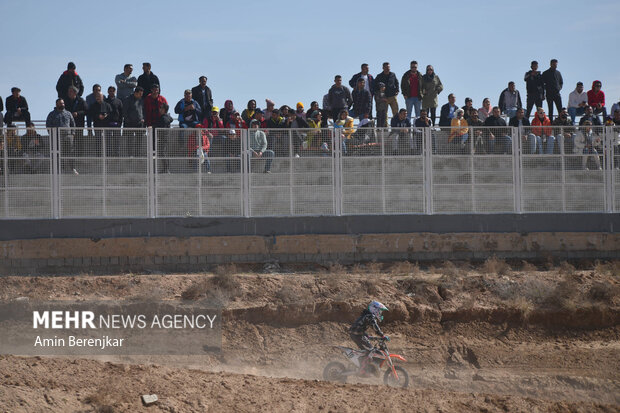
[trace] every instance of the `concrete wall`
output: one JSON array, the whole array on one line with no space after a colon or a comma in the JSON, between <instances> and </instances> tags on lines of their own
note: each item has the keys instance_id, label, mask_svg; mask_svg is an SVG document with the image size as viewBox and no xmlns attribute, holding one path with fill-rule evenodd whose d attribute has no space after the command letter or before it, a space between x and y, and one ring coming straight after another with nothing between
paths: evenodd
<instances>
[{"instance_id":1,"label":"concrete wall","mask_svg":"<svg viewBox=\"0 0 620 413\"><path fill-rule=\"evenodd\" d=\"M270 262L342 262L388 260L484 259L490 256L527 259L544 259L550 256L566 259L587 258L620 259L620 214L554 214L520 215L379 216L227 219L159 219L125 220L92 219L86 220L40 220L0 221L0 274L47 273L83 271L160 270L201 270L216 264Z\"/></svg>"}]
</instances>

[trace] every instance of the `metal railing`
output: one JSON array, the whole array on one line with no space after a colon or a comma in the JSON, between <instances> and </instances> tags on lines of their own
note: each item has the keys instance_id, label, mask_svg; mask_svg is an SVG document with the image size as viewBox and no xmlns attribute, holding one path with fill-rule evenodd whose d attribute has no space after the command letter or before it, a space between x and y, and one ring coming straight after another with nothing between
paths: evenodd
<instances>
[{"instance_id":1,"label":"metal railing","mask_svg":"<svg viewBox=\"0 0 620 413\"><path fill-rule=\"evenodd\" d=\"M620 127L535 127L522 128L501 127L431 128L270 129L149 129L110 128L68 129L4 129L0 141L0 218L131 217L204 216L299 216L310 215L577 212L620 212ZM265 140L268 151L259 154Z\"/></svg>"}]
</instances>

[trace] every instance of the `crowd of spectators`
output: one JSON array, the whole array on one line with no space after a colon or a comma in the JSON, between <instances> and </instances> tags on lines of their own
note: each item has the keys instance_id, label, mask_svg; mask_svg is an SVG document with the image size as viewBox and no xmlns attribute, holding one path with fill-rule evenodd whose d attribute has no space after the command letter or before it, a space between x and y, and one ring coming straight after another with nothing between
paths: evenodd
<instances>
[{"instance_id":1,"label":"crowd of spectators","mask_svg":"<svg viewBox=\"0 0 620 413\"><path fill-rule=\"evenodd\" d=\"M620 102L613 104L609 118L601 81L595 80L587 93L581 81L570 94L566 108L562 102L563 79L556 59L551 59L549 68L542 72L538 70L538 62L534 61L524 77L526 89L525 105L515 82L511 80L499 96L497 105L493 107L489 98L484 99L480 108L476 109L471 98L466 98L462 107L457 106L455 94L448 94L446 103L440 107L437 125L437 110L444 87L432 65L427 65L424 73L419 72L417 61L412 61L408 70L399 78L391 69L389 62L383 63L381 72L372 77L367 63L362 64L360 72L353 75L345 87L341 74L337 76L320 103L314 100L307 109L301 101L293 106L283 105L278 108L272 100L266 99L263 111L252 98L240 113L231 100L227 100L221 109L216 106L205 76L199 76L198 85L184 91L183 97L172 107L181 128L208 129L184 144L189 152L205 156L211 148L221 145L223 153L234 153L239 147L229 143L240 134L235 130L253 128L249 145L253 156L269 158L265 168L267 173L273 156L288 156L290 151L297 156L305 149L331 150L319 133L295 134L291 149L287 140L273 129L297 129L342 128L342 135L347 143L357 136L354 125L356 118L358 128L373 126L381 128L388 127L388 111L393 115L389 124L392 128L450 127L448 143L456 152L466 152L471 145L487 153L511 153L511 139L506 130L507 126L531 128L525 136L524 147L527 152L553 154L561 142L566 142L566 147L574 145L574 134L566 132L580 115L579 126L620 125ZM143 73L136 78L131 64L124 64L123 72L115 76L115 85L107 87L107 96L103 94L101 85L93 84L91 93L83 97L85 88L73 62L69 62L55 86L58 96L55 107L46 118L46 127L145 128L169 128L173 122L168 101L162 94L159 78L152 72L150 63L142 63ZM4 123L10 128L18 121L22 121L29 127L33 126L27 102L19 87L13 87L5 102ZM122 134L123 140L111 141L110 154L118 156L135 156L140 134L129 131ZM396 133L391 144L401 152L419 152L422 144L418 138L408 140ZM62 143L71 154L79 150L79 137L72 135ZM406 108L399 108L398 96L402 92ZM472 127L488 126L485 136ZM165 143L165 147L172 153L172 143ZM221 134L213 133L213 129L224 129ZM0 97L0 118L4 109ZM346 154L348 146L343 143L342 151ZM548 114L542 107L546 99ZM530 113L535 108L535 112L530 124ZM559 112L554 119L554 109Z\"/></svg>"}]
</instances>

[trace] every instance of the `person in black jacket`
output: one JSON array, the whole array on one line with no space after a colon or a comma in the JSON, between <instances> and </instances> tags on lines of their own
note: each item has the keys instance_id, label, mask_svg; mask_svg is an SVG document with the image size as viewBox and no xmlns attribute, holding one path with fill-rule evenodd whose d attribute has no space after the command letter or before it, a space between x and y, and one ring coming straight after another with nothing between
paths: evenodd
<instances>
[{"instance_id":1,"label":"person in black jacket","mask_svg":"<svg viewBox=\"0 0 620 413\"><path fill-rule=\"evenodd\" d=\"M209 115L213 106L213 101L211 89L207 85L207 76L200 76L199 81L199 85L191 89L192 99L198 102L202 110L203 115L206 117Z\"/></svg>"},{"instance_id":2,"label":"person in black jacket","mask_svg":"<svg viewBox=\"0 0 620 413\"><path fill-rule=\"evenodd\" d=\"M496 149L498 153L512 154L511 140L505 120L501 118L501 112L499 107L495 106L492 110L492 114L484 121L484 126L494 127L485 132L488 132L487 139L487 153L495 153Z\"/></svg>"},{"instance_id":3,"label":"person in black jacket","mask_svg":"<svg viewBox=\"0 0 620 413\"><path fill-rule=\"evenodd\" d=\"M361 72L353 75L349 82L349 84L352 90L356 88L358 80L361 78L365 80L365 89L369 92L371 96L371 100L369 114L369 118L372 118L372 104L374 93L375 87L374 82L374 78L369 72L369 67L367 63L362 63L361 68ZM308 115L313 111L311 108Z\"/></svg>"},{"instance_id":4,"label":"person in black jacket","mask_svg":"<svg viewBox=\"0 0 620 413\"><path fill-rule=\"evenodd\" d=\"M391 107L393 117L398 115L399 109L397 98L399 91L399 82L395 74L390 71L390 62L384 62L382 66L384 70L376 76L374 84L375 86L375 93L379 92L379 83L383 83L385 86L385 95L387 99L387 104ZM385 122L387 125L387 110Z\"/></svg>"},{"instance_id":5,"label":"person in black jacket","mask_svg":"<svg viewBox=\"0 0 620 413\"><path fill-rule=\"evenodd\" d=\"M532 154L536 153L537 143L537 137L530 131L526 131L523 127L529 127L530 125L529 119L524 116L524 112L523 108L519 108L516 113L516 115L509 120L509 126L518 128L522 140L523 152L525 154Z\"/></svg>"},{"instance_id":6,"label":"person in black jacket","mask_svg":"<svg viewBox=\"0 0 620 413\"><path fill-rule=\"evenodd\" d=\"M371 107L372 103L372 96L369 91L365 87L365 80L360 77L357 82L357 87L352 91L353 109L355 115L360 121L365 118L370 118Z\"/></svg>"},{"instance_id":7,"label":"person in black jacket","mask_svg":"<svg viewBox=\"0 0 620 413\"><path fill-rule=\"evenodd\" d=\"M3 101L0 95L0 125L2 125L3 121L3 116L4 106Z\"/></svg>"},{"instance_id":8,"label":"person in black jacket","mask_svg":"<svg viewBox=\"0 0 620 413\"><path fill-rule=\"evenodd\" d=\"M448 127L451 126L451 122L454 117L456 117L456 111L459 107L455 104L456 100L455 96L452 93L448 95L448 102L441 107L440 118L439 126L444 126Z\"/></svg>"},{"instance_id":9,"label":"person in black jacket","mask_svg":"<svg viewBox=\"0 0 620 413\"><path fill-rule=\"evenodd\" d=\"M104 96L101 92L95 95L95 103L88 108L88 111L93 122L93 126L96 128L105 128L109 126L109 119L112 112L112 106L104 100ZM94 135L90 135L88 144L83 146L83 153L87 156L101 156L103 133L102 129L95 129Z\"/></svg>"},{"instance_id":10,"label":"person in black jacket","mask_svg":"<svg viewBox=\"0 0 620 413\"><path fill-rule=\"evenodd\" d=\"M329 90L328 95L329 105L332 112L332 118L336 120L338 119L341 110L346 109L348 110L353 103L350 91L347 87L342 85L342 78L340 75L336 75L334 79L334 83Z\"/></svg>"},{"instance_id":11,"label":"person in black jacket","mask_svg":"<svg viewBox=\"0 0 620 413\"><path fill-rule=\"evenodd\" d=\"M85 124L85 116L87 111L87 107L85 101L82 97L78 96L78 90L76 86L71 86L68 90L68 97L65 101L64 99L66 110L72 114L77 128L83 128Z\"/></svg>"},{"instance_id":12,"label":"person in black jacket","mask_svg":"<svg viewBox=\"0 0 620 413\"><path fill-rule=\"evenodd\" d=\"M151 72L151 64L147 62L143 63L143 74L138 77L138 86L142 87L144 91L151 91L152 85L158 85L161 93L161 85L158 78L155 74ZM143 97L143 100L146 96L146 93Z\"/></svg>"},{"instance_id":13,"label":"person in black jacket","mask_svg":"<svg viewBox=\"0 0 620 413\"><path fill-rule=\"evenodd\" d=\"M542 79L544 84L548 106L548 113L549 119L553 120L553 104L555 103L559 113L562 107L562 101L560 93L563 85L563 81L561 73L557 70L558 60L553 58L550 62L550 68L542 73Z\"/></svg>"},{"instance_id":14,"label":"person in black jacket","mask_svg":"<svg viewBox=\"0 0 620 413\"><path fill-rule=\"evenodd\" d=\"M116 87L112 86L108 86L108 96L104 101L109 104L112 110L108 118L108 127L114 128L118 128L118 131L108 131L106 140L107 156L111 156L116 157L120 156L120 134L121 136L120 128L122 124L123 110L123 105L121 100L116 97Z\"/></svg>"},{"instance_id":15,"label":"person in black jacket","mask_svg":"<svg viewBox=\"0 0 620 413\"><path fill-rule=\"evenodd\" d=\"M25 98L20 95L21 89L17 87L13 87L11 90L12 95L6 98L5 104L6 108L6 113L3 121L6 123L7 127L11 127L14 120L24 121L28 125L31 121L31 117L28 109L28 104Z\"/></svg>"},{"instance_id":16,"label":"person in black jacket","mask_svg":"<svg viewBox=\"0 0 620 413\"><path fill-rule=\"evenodd\" d=\"M74 62L69 62L67 66L67 70L60 76L57 82L56 88L59 98L61 98L66 102L68 95L68 91L69 87L73 86L77 88L77 95L81 97L84 91L84 86L82 80L76 71L76 66Z\"/></svg>"},{"instance_id":17,"label":"person in black jacket","mask_svg":"<svg viewBox=\"0 0 620 413\"><path fill-rule=\"evenodd\" d=\"M531 61L531 70L525 73L524 80L526 83L526 89L527 93L526 104L525 118L529 119L533 107L535 104L537 108L542 106L542 103L545 99L544 84L541 73L538 69L538 61Z\"/></svg>"}]
</instances>

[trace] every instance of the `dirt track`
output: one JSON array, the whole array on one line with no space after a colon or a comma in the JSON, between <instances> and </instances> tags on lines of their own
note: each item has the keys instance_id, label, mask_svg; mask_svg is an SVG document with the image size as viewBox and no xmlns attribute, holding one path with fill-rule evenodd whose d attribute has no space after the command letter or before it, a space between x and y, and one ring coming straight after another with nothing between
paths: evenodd
<instances>
[{"instance_id":1,"label":"dirt track","mask_svg":"<svg viewBox=\"0 0 620 413\"><path fill-rule=\"evenodd\" d=\"M451 263L423 270L405 263L385 268L375 264L346 269L337 266L318 272L305 272L298 268L283 268L276 274L236 271L232 268L219 268L216 275L141 275L53 277L46 278L0 277L0 300L17 298L75 300L140 298L153 299L217 299L225 306L223 352L190 357L132 356L92 360L87 359L0 357L0 411L279 411L476 411L620 412L620 275L618 263L578 271L567 265L551 271L538 271L530 266L509 269L501 262L492 262L478 269ZM330 349L332 345L349 345L346 328L371 297L381 300L391 309L383 327L392 338L391 349L405 356L412 381L410 390L395 390L379 385L380 379L361 379L345 385L317 381L326 362L341 357ZM158 406L141 407L139 395L154 392L161 398Z\"/></svg>"}]
</instances>

